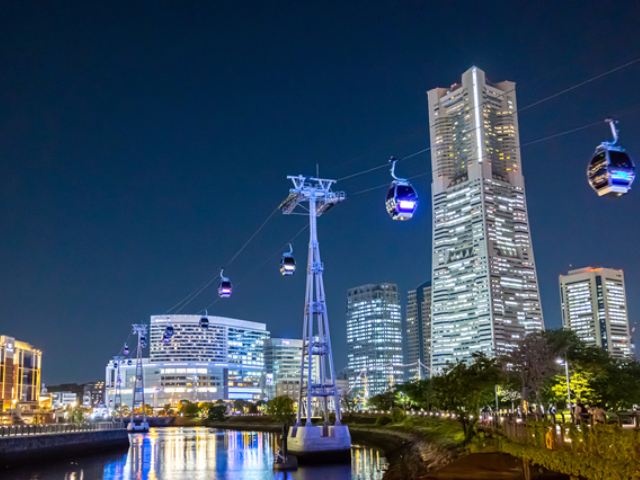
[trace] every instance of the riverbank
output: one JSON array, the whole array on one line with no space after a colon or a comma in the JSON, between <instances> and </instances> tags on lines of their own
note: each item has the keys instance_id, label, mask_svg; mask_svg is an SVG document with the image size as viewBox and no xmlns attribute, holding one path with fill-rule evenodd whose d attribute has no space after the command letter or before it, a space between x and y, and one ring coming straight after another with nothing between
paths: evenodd
<instances>
[{"instance_id":1,"label":"riverbank","mask_svg":"<svg viewBox=\"0 0 640 480\"><path fill-rule=\"evenodd\" d=\"M498 452L491 441L477 443L470 449L463 446L463 433L458 423L452 420L407 417L400 422L383 425L376 425L377 417L369 415L356 415L344 415L343 423L349 426L353 443L373 446L383 451L389 465L383 480L521 480L524 476L522 460L509 455ZM266 431L277 433L282 432L283 421L263 416L258 417L232 417L220 422L208 422L207 426L221 429ZM556 474L533 467L531 479L564 480L567 476Z\"/></svg>"},{"instance_id":2,"label":"riverbank","mask_svg":"<svg viewBox=\"0 0 640 480\"><path fill-rule=\"evenodd\" d=\"M85 431L69 433L31 435L4 437L0 437L0 467L24 464L26 462L41 462L113 450L127 451L129 447L129 437L126 429L115 429L111 430Z\"/></svg>"}]
</instances>

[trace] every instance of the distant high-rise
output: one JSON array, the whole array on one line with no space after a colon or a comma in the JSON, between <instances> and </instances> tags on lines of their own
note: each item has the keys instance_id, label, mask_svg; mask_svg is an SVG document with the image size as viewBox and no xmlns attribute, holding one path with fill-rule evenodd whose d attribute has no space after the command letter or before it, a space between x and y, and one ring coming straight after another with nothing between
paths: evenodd
<instances>
[{"instance_id":1,"label":"distant high-rise","mask_svg":"<svg viewBox=\"0 0 640 480\"><path fill-rule=\"evenodd\" d=\"M420 362L428 367L430 366L431 334L431 281L419 285L415 290L408 291L405 328L403 336L405 342L404 363L409 365ZM405 367L406 380L411 381L419 380L429 376L422 367L417 365Z\"/></svg>"},{"instance_id":2,"label":"distant high-rise","mask_svg":"<svg viewBox=\"0 0 640 480\"><path fill-rule=\"evenodd\" d=\"M592 268L588 267L569 271L567 275L559 276L562 312L563 327L574 331L578 336L588 344L597 346L606 350L615 358L631 357L633 353L628 318L625 293L624 276L622 270L618 270L606 268Z\"/></svg>"},{"instance_id":3,"label":"distant high-rise","mask_svg":"<svg viewBox=\"0 0 640 480\"><path fill-rule=\"evenodd\" d=\"M269 399L273 399L277 396L285 395L297 401L300 387L300 370L303 340L296 339L268 338L264 344L264 355L266 378L265 386L266 394Z\"/></svg>"},{"instance_id":4,"label":"distant high-rise","mask_svg":"<svg viewBox=\"0 0 640 480\"><path fill-rule=\"evenodd\" d=\"M432 330L431 368L439 373L448 362L469 358L473 352L491 353L508 349L528 332L544 329L535 264L530 233L520 155L515 83L506 81L495 84L488 81L483 71L474 67L463 73L461 83L428 91L433 179L432 188L433 217L432 286Z\"/></svg>"},{"instance_id":5,"label":"distant high-rise","mask_svg":"<svg viewBox=\"0 0 640 480\"><path fill-rule=\"evenodd\" d=\"M385 283L376 285L369 284L349 289L347 296L347 327L348 373L350 386L365 398L384 392L395 384L403 381L402 323L400 299L397 285Z\"/></svg>"},{"instance_id":6,"label":"distant high-rise","mask_svg":"<svg viewBox=\"0 0 640 480\"><path fill-rule=\"evenodd\" d=\"M0 335L0 413L6 410L20 408L24 414L31 415L38 407L40 389L42 352L25 342L17 341L12 337Z\"/></svg>"}]
</instances>

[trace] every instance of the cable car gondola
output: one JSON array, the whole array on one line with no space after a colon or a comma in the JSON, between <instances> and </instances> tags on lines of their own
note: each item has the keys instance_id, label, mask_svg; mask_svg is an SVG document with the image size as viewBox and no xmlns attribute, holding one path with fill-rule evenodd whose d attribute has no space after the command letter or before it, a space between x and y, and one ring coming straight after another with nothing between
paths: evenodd
<instances>
[{"instance_id":1,"label":"cable car gondola","mask_svg":"<svg viewBox=\"0 0 640 480\"><path fill-rule=\"evenodd\" d=\"M174 329L170 323L168 323L165 329L164 335L169 338L171 338L172 337L174 333Z\"/></svg>"},{"instance_id":2,"label":"cable car gondola","mask_svg":"<svg viewBox=\"0 0 640 480\"><path fill-rule=\"evenodd\" d=\"M588 180L591 186L599 196L620 196L628 193L634 180L635 174L635 166L630 156L625 152L623 148L617 145L618 137L617 120L613 118L607 118L605 121L609 123L613 136L613 142L604 142L598 146L588 166L587 173Z\"/></svg>"},{"instance_id":3,"label":"cable car gondola","mask_svg":"<svg viewBox=\"0 0 640 480\"><path fill-rule=\"evenodd\" d=\"M295 260L293 256L293 248L291 242L289 245L289 252L285 252L282 257L280 263L280 271L283 276L288 276L294 274L296 269L296 264Z\"/></svg>"},{"instance_id":4,"label":"cable car gondola","mask_svg":"<svg viewBox=\"0 0 640 480\"><path fill-rule=\"evenodd\" d=\"M124 355L129 355L129 349L127 344L125 344L124 347Z\"/></svg>"},{"instance_id":5,"label":"cable car gondola","mask_svg":"<svg viewBox=\"0 0 640 480\"><path fill-rule=\"evenodd\" d=\"M220 274L220 282L218 290L218 294L220 298L227 298L231 296L232 290L232 285L229 279L224 276L224 268L222 268Z\"/></svg>"},{"instance_id":6,"label":"cable car gondola","mask_svg":"<svg viewBox=\"0 0 640 480\"><path fill-rule=\"evenodd\" d=\"M118 362L116 361L113 362L113 367L117 369L118 367Z\"/></svg>"},{"instance_id":7,"label":"cable car gondola","mask_svg":"<svg viewBox=\"0 0 640 480\"><path fill-rule=\"evenodd\" d=\"M130 367L133 363L131 359L129 359L127 363Z\"/></svg>"},{"instance_id":8,"label":"cable car gondola","mask_svg":"<svg viewBox=\"0 0 640 480\"><path fill-rule=\"evenodd\" d=\"M142 348L146 348L146 338L145 336L141 336L140 339L140 345Z\"/></svg>"},{"instance_id":9,"label":"cable car gondola","mask_svg":"<svg viewBox=\"0 0 640 480\"><path fill-rule=\"evenodd\" d=\"M170 342L172 338L165 333L163 335L163 339L162 339L165 344Z\"/></svg>"},{"instance_id":10,"label":"cable car gondola","mask_svg":"<svg viewBox=\"0 0 640 480\"><path fill-rule=\"evenodd\" d=\"M204 330L208 330L209 324L207 313L205 313L205 315L200 318L200 320L199 324L200 328Z\"/></svg>"},{"instance_id":11,"label":"cable car gondola","mask_svg":"<svg viewBox=\"0 0 640 480\"><path fill-rule=\"evenodd\" d=\"M408 180L395 177L395 165L398 160L391 156L390 162L392 162L391 175L394 179L386 197L386 207L387 211L393 220L407 220L411 219L416 210L418 203L418 197L417 193Z\"/></svg>"}]
</instances>

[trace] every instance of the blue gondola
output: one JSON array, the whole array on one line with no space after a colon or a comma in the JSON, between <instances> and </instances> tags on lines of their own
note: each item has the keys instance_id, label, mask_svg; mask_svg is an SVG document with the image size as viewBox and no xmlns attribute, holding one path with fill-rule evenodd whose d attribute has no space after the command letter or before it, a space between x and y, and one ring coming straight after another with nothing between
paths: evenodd
<instances>
[{"instance_id":1,"label":"blue gondola","mask_svg":"<svg viewBox=\"0 0 640 480\"><path fill-rule=\"evenodd\" d=\"M418 196L416 191L406 179L398 178L395 175L395 165L398 160L391 156L390 162L392 162L391 175L394 179L388 192L386 198L386 207L387 211L393 220L407 220L411 219L417 208L418 204Z\"/></svg>"},{"instance_id":2,"label":"blue gondola","mask_svg":"<svg viewBox=\"0 0 640 480\"><path fill-rule=\"evenodd\" d=\"M208 316L206 314L200 318L200 320L199 324L200 328L204 330L208 330L209 324Z\"/></svg>"},{"instance_id":3,"label":"blue gondola","mask_svg":"<svg viewBox=\"0 0 640 480\"><path fill-rule=\"evenodd\" d=\"M224 268L222 268L220 274L220 281L218 290L218 294L220 298L227 298L231 296L232 290L232 285L229 279L224 276Z\"/></svg>"},{"instance_id":4,"label":"blue gondola","mask_svg":"<svg viewBox=\"0 0 640 480\"><path fill-rule=\"evenodd\" d=\"M140 345L142 348L146 348L146 338L145 336L141 336L140 339Z\"/></svg>"},{"instance_id":5,"label":"blue gondola","mask_svg":"<svg viewBox=\"0 0 640 480\"><path fill-rule=\"evenodd\" d=\"M635 178L635 166L631 158L622 147L616 145L618 138L617 120L610 118L606 119L611 128L613 136L613 142L604 142L598 146L588 166L587 173L588 180L591 186L599 196L620 196L628 193Z\"/></svg>"},{"instance_id":6,"label":"blue gondola","mask_svg":"<svg viewBox=\"0 0 640 480\"><path fill-rule=\"evenodd\" d=\"M294 274L296 269L296 264L295 260L293 256L293 249L292 244L289 244L289 252L285 252L282 257L280 263L280 271L283 276L288 276Z\"/></svg>"},{"instance_id":7,"label":"blue gondola","mask_svg":"<svg viewBox=\"0 0 640 480\"><path fill-rule=\"evenodd\" d=\"M124 347L124 355L129 355L129 349L127 344L125 344Z\"/></svg>"}]
</instances>

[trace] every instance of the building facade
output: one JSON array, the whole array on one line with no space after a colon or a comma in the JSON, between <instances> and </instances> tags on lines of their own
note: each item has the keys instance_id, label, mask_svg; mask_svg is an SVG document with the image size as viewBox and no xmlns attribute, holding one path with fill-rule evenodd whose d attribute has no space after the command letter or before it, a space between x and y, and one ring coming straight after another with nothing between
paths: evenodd
<instances>
[{"instance_id":1,"label":"building facade","mask_svg":"<svg viewBox=\"0 0 640 480\"><path fill-rule=\"evenodd\" d=\"M27 343L15 340L15 338L2 335L0 339L0 412L5 410L19 408L24 411L38 410L41 376L41 366L42 352Z\"/></svg>"},{"instance_id":2,"label":"building facade","mask_svg":"<svg viewBox=\"0 0 640 480\"><path fill-rule=\"evenodd\" d=\"M468 359L475 352L484 352L490 355L510 348L527 333L544 328L527 209L521 164L515 83L506 81L495 84L488 81L483 71L474 67L463 74L461 82L446 88L436 88L428 92L433 180L432 187L433 213L431 367L435 373L441 372L447 363Z\"/></svg>"},{"instance_id":3,"label":"building facade","mask_svg":"<svg viewBox=\"0 0 640 480\"><path fill-rule=\"evenodd\" d=\"M99 382L94 382L88 383L83 385L83 406L89 408L98 407L103 404L104 389L105 385L104 380Z\"/></svg>"},{"instance_id":4,"label":"building facade","mask_svg":"<svg viewBox=\"0 0 640 480\"><path fill-rule=\"evenodd\" d=\"M396 284L383 283L375 285L371 284L349 289L347 295L347 322L348 374L350 387L362 398L368 398L385 391L403 380L402 322L400 296Z\"/></svg>"},{"instance_id":5,"label":"building facade","mask_svg":"<svg viewBox=\"0 0 640 480\"><path fill-rule=\"evenodd\" d=\"M149 349L149 357L143 359L145 403L158 408L168 404L175 406L181 400L185 399L193 402L240 399L255 400L264 398L264 341L270 337L265 324L216 316L208 316L209 326L207 330L199 328L200 315L162 315L151 317ZM105 374L105 405L111 408L117 407L116 390L119 371L122 403L131 406L135 376L135 349L131 348L131 363L127 358L116 367L113 360L108 363ZM162 337L167 325L173 326L174 332L170 342L164 344Z\"/></svg>"},{"instance_id":6,"label":"building facade","mask_svg":"<svg viewBox=\"0 0 640 480\"><path fill-rule=\"evenodd\" d=\"M611 356L620 359L633 356L633 351L628 318L624 278L622 270L589 267L569 271L567 275L559 276L563 327L573 331L584 341L588 344L600 347L608 351Z\"/></svg>"},{"instance_id":7,"label":"building facade","mask_svg":"<svg viewBox=\"0 0 640 480\"><path fill-rule=\"evenodd\" d=\"M405 369L405 380L410 382L428 378L428 371L419 365L420 362L430 369L431 341L431 281L419 285L415 290L408 291L405 328L403 336L404 340L404 364L409 365Z\"/></svg>"},{"instance_id":8,"label":"building facade","mask_svg":"<svg viewBox=\"0 0 640 480\"><path fill-rule=\"evenodd\" d=\"M266 376L265 387L266 396L271 400L277 396L285 395L297 401L300 387L300 372L303 342L299 339L270 338L265 341L264 349L265 369Z\"/></svg>"}]
</instances>

